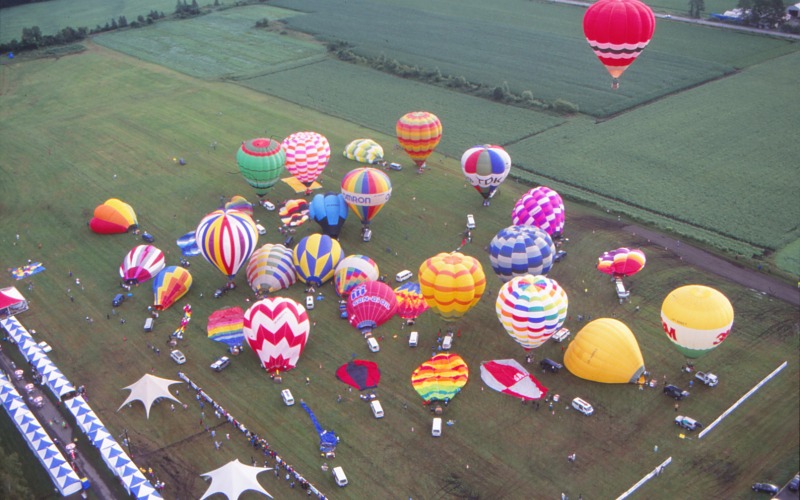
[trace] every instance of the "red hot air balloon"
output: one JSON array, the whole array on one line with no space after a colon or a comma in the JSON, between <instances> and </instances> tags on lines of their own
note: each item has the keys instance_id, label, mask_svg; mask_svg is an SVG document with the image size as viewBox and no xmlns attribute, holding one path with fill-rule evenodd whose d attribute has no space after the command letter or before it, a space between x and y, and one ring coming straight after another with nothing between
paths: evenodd
<instances>
[{"instance_id":1,"label":"red hot air balloon","mask_svg":"<svg viewBox=\"0 0 800 500\"><path fill-rule=\"evenodd\" d=\"M584 33L588 42L595 54L613 78L612 88L618 88L618 79L627 68L639 55L649 43L655 30L655 18L651 9L640 0L599 0L588 8L584 16L583 23Z\"/></svg>"},{"instance_id":2,"label":"red hot air balloon","mask_svg":"<svg viewBox=\"0 0 800 500\"><path fill-rule=\"evenodd\" d=\"M250 346L259 357L261 363L266 370L272 372L277 370L286 371L295 367L308 340L310 329L310 323L306 310L299 304L292 299L280 297L271 297L259 301L254 304L244 313L244 334Z\"/></svg>"},{"instance_id":3,"label":"red hot air balloon","mask_svg":"<svg viewBox=\"0 0 800 500\"><path fill-rule=\"evenodd\" d=\"M397 307L397 300L393 289L388 285L379 281L367 281L352 289L347 300L346 308L350 324L365 333L382 324L395 314Z\"/></svg>"}]
</instances>

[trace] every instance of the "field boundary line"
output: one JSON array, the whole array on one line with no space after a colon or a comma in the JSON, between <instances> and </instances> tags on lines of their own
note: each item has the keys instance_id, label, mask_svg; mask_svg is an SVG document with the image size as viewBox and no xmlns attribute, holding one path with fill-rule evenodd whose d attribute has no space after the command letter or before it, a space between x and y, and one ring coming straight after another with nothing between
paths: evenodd
<instances>
[{"instance_id":1,"label":"field boundary line","mask_svg":"<svg viewBox=\"0 0 800 500\"><path fill-rule=\"evenodd\" d=\"M670 456L663 462L657 466L649 473L642 478L635 484L630 488L618 496L616 500L622 500L626 498L636 491L640 487L645 483L654 477L659 476L663 472L664 468L672 462L672 457Z\"/></svg>"},{"instance_id":2,"label":"field boundary line","mask_svg":"<svg viewBox=\"0 0 800 500\"><path fill-rule=\"evenodd\" d=\"M763 379L732 405L708 426L699 433L698 439L701 439L725 418L748 399L753 394L773 378L788 365L788 361L784 361L784 362Z\"/></svg>"}]
</instances>

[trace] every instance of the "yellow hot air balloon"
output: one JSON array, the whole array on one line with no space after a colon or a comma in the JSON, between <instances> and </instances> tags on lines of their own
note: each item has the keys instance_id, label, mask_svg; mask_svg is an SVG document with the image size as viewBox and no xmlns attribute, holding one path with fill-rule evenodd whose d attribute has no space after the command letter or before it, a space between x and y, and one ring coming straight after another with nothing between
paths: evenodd
<instances>
[{"instance_id":1,"label":"yellow hot air balloon","mask_svg":"<svg viewBox=\"0 0 800 500\"><path fill-rule=\"evenodd\" d=\"M486 287L485 274L479 261L473 257L454 252L452 253L441 253L424 261L420 267L418 274L421 292L430 309L447 321L453 321L461 317L479 301Z\"/></svg>"},{"instance_id":2,"label":"yellow hot air balloon","mask_svg":"<svg viewBox=\"0 0 800 500\"><path fill-rule=\"evenodd\" d=\"M734 314L733 307L725 295L715 289L701 285L687 285L674 290L667 296L662 304L661 318L663 330L679 351L689 358L697 358L707 353L725 340L730 332L733 324Z\"/></svg>"},{"instance_id":3,"label":"yellow hot air balloon","mask_svg":"<svg viewBox=\"0 0 800 500\"><path fill-rule=\"evenodd\" d=\"M610 318L600 318L589 323L581 330L567 348L564 359L565 366L573 375L587 380L604 383L636 383L645 371L643 358L637 341L631 330L623 322Z\"/></svg>"}]
</instances>

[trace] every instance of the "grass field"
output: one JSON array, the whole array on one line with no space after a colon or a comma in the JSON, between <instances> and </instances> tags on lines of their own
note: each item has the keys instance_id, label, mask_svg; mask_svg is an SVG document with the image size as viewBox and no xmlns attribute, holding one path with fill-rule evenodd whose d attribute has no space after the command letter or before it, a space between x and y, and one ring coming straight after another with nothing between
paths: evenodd
<instances>
[{"instance_id":1,"label":"grass field","mask_svg":"<svg viewBox=\"0 0 800 500\"><path fill-rule=\"evenodd\" d=\"M537 377L565 402L578 395L593 403L598 414L588 419L559 405L553 415L481 387L478 367L482 360L525 356L495 320L493 297L501 283L493 276L483 246L506 224L513 202L528 186L508 182L486 210L479 195L464 185L457 162L437 155L432 169L420 177L411 167L392 174L393 198L373 222L374 238L368 245L359 240L357 222L348 221L340 241L346 253L367 253L391 276L402 268L415 269L427 257L460 244L464 213L475 213L478 227L465 252L482 260L490 286L485 297L457 326L462 332L453 349L469 363L471 380L444 413L455 422L438 441L427 435L431 417L410 385L410 372L429 356L438 329L447 326L429 312L419 319L420 348L409 349L397 318L377 330L385 339L375 359L383 369L379 395L388 416L379 422L333 375L335 368L352 357L371 357L358 333L338 316L331 286L310 316L317 324L297 369L285 375L283 387L271 384L250 352L244 352L227 371L217 374L207 368L223 348L205 339L205 319L216 309L234 304L246 307L247 287L242 275L236 291L217 301L208 296L225 278L199 258L193 259L194 287L186 299L195 311L183 348L189 360L183 370L230 411L263 437L292 465L333 498L555 498L561 492L586 498L611 498L622 492L669 455L675 460L663 477L642 489L642 498L750 498L749 484L757 480L784 481L798 470L798 329L796 309L682 264L667 251L619 231L622 222L567 201L567 259L550 273L570 294L568 326L576 333L582 325L576 315L618 317L635 331L650 371L686 386L689 378L678 371L685 361L660 333L659 305L670 289L686 283L705 283L726 292L736 309L735 333L697 365L722 377L718 388L695 387L680 409L707 424L780 363L790 361L783 373L703 440L678 438L671 401L657 391L589 383L563 373ZM142 228L152 232L172 265L178 260L175 239L191 228L224 197L251 193L235 171L234 152L242 139L269 133L279 138L307 127L327 135L335 153L353 138L369 135L390 145L390 136L235 85L198 80L98 47L80 55L0 67L4 104L0 111L0 174L0 244L7 267L41 259L48 270L30 280L13 283L7 274L0 277L0 286L15 284L32 300L32 308L19 319L54 347L52 357L70 379L88 388L91 405L115 435L128 428L139 465L152 466L168 482L167 498L200 496L206 487L198 475L235 458L248 464L253 450L236 434L217 452L199 424L200 413L185 387L178 397L190 404L190 411L171 413L166 405L156 406L147 421L140 406L115 411L127 393L119 390L148 372L174 379L178 366L147 348L148 341L161 345L179 321L180 310L166 310L152 335L140 331L151 296L149 283L141 285L109 321L110 299L119 290L117 269L126 251L139 242L131 235L100 237L85 227L94 206L115 195L134 205ZM648 267L630 282L633 300L620 306L606 277L593 268L598 254L621 245L640 246L648 253ZM312 407L321 423L342 436L335 463L344 467L352 484L339 491L321 470L312 423L299 407L284 408L277 393L287 386ZM325 188L336 190L341 176L356 165L335 154L321 180ZM277 499L303 496L267 474L260 479ZM279 242L277 215L258 209L257 216L269 231L260 241ZM533 354L561 359L560 346L547 344ZM270 195L274 201L293 196L281 182ZM282 295L301 300L302 286L296 285ZM389 161L409 162L388 147ZM298 231L299 237L317 230L310 222ZM96 75L93 86L82 85L82 75ZM176 155L188 160L184 168L171 161ZM577 452L577 463L568 464L566 454ZM84 285L79 291L69 272Z\"/></svg>"}]
</instances>

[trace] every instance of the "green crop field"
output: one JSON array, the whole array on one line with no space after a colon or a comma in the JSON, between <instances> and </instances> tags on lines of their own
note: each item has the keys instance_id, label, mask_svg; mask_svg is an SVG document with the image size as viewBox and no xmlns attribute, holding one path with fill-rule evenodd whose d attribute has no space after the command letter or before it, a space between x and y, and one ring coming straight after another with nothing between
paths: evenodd
<instances>
[{"instance_id":1,"label":"green crop field","mask_svg":"<svg viewBox=\"0 0 800 500\"><path fill-rule=\"evenodd\" d=\"M438 330L449 326L427 311L417 323L421 346L410 350L398 318L376 329L383 349L373 356L356 330L340 319L332 286L321 287L325 297L309 315L316 324L296 370L284 374L284 385L273 385L247 348L224 373L214 373L207 367L224 349L206 338L206 319L214 310L230 305L248 306L250 295L242 272L237 278L238 289L216 301L209 296L226 279L201 258L192 258L193 287L184 301L193 304L192 321L180 346L189 359L181 369L250 429L265 437L279 454L331 498L556 498L562 491L573 497L608 498L617 496L670 455L674 463L639 491L642 498L750 498L749 484L759 479L782 483L798 470L798 329L796 308L686 265L659 246L620 230L625 223L567 200L566 259L550 273L569 293L569 316L565 325L577 333L589 318L617 317L634 330L652 376L687 386L689 378L679 370L685 362L660 331L661 300L674 287L693 282L717 287L730 298L736 311L735 329L723 345L696 363L699 369L713 370L723 380L716 389L695 386L680 411L708 424L785 359L787 368L701 441L691 434L682 439L673 423L673 401L656 390L594 384L568 374L534 374L561 400L552 413L485 389L479 378L480 361L525 356L496 321L493 299L501 283L492 273L484 246L508 221L512 204L529 186L507 181L489 208L481 208L481 197L463 182L458 161L437 156L430 170L419 176L399 152L387 147L388 159L407 166L392 173L393 197L373 222L374 240L361 243L356 219L347 221L340 242L346 253L367 253L388 277L405 268L415 270L425 258L460 245L465 213L474 213L478 226L464 252L479 258L487 274L488 290L476 307L452 326L462 331L453 348L470 366L470 381L446 409L443 418L455 421L438 440L429 436L431 416L409 383L412 370L429 357ZM119 291L118 267L127 250L141 241L132 235L98 236L85 227L95 205L116 196L135 207L142 228L152 233L171 265L179 260L175 238L194 228L202 216L232 194L253 195L236 170L233 156L241 140L267 133L279 138L297 130L313 129L328 136L334 153L321 181L325 189L337 190L342 175L356 165L338 154L349 140L367 135L391 145L391 135L232 84L198 80L94 45L80 55L3 65L0 70L2 96L0 139L0 240L5 268L41 260L48 270L20 283L0 275L0 286L17 285L31 301L31 309L18 319L54 347L51 357L73 382L87 386L92 406L114 436L128 429L138 465L152 467L167 484L166 498L200 497L208 485L198 476L236 458L247 464L255 453L243 436L222 424L216 435L232 432L218 452L204 429L194 395L184 386L175 386L190 409L171 412L167 404L155 405L148 420L139 404L117 410L127 393L121 390L147 372L174 379L178 368L166 355L165 339L180 321L179 307L164 312L150 335L140 330L152 298L149 282L133 289L132 296L111 316L111 297ZM334 369L353 357L375 359L383 371L378 392L387 416L374 420L367 406L334 377ZM629 282L632 301L619 305L608 277L594 270L598 254L621 245L644 248L648 266ZM316 432L300 406L284 407L277 393L287 387L312 408L321 423L342 437L333 465L343 465L351 484L340 491L321 467ZM267 473L259 480L277 498L304 497L304 493ZM255 215L269 231L259 242L280 242L277 215L258 208ZM594 403L596 415L587 418L566 407L575 395ZM559 344L546 344L534 352L536 359L563 357ZM273 201L296 196L281 182L269 194ZM280 294L301 301L304 288L299 284ZM297 230L297 239L317 230L311 221ZM390 129L397 116L392 111L381 129ZM148 342L162 347L160 356L147 347ZM565 457L574 451L578 460L570 465ZM84 85L84 75L94 75L93 85ZM206 410L205 423L219 422ZM186 166L176 165L174 157L186 158Z\"/></svg>"},{"instance_id":2,"label":"green crop field","mask_svg":"<svg viewBox=\"0 0 800 500\"><path fill-rule=\"evenodd\" d=\"M8 42L14 39L20 40L23 28L38 26L43 35L52 35L69 26L74 28L85 27L92 29L118 19L122 15L130 22L135 20L139 15L145 16L152 10L169 14L174 11L176 2L172 0L127 0L119 1L97 0L53 0L3 9L0 18L0 42Z\"/></svg>"},{"instance_id":3,"label":"green crop field","mask_svg":"<svg viewBox=\"0 0 800 500\"><path fill-rule=\"evenodd\" d=\"M96 43L199 78L239 78L278 71L297 65L319 60L326 56L324 47L316 43L289 37L254 27L256 21L267 18L273 20L293 15L291 11L259 5L219 11L186 21L162 22L139 29L132 29L108 33L95 37Z\"/></svg>"}]
</instances>

